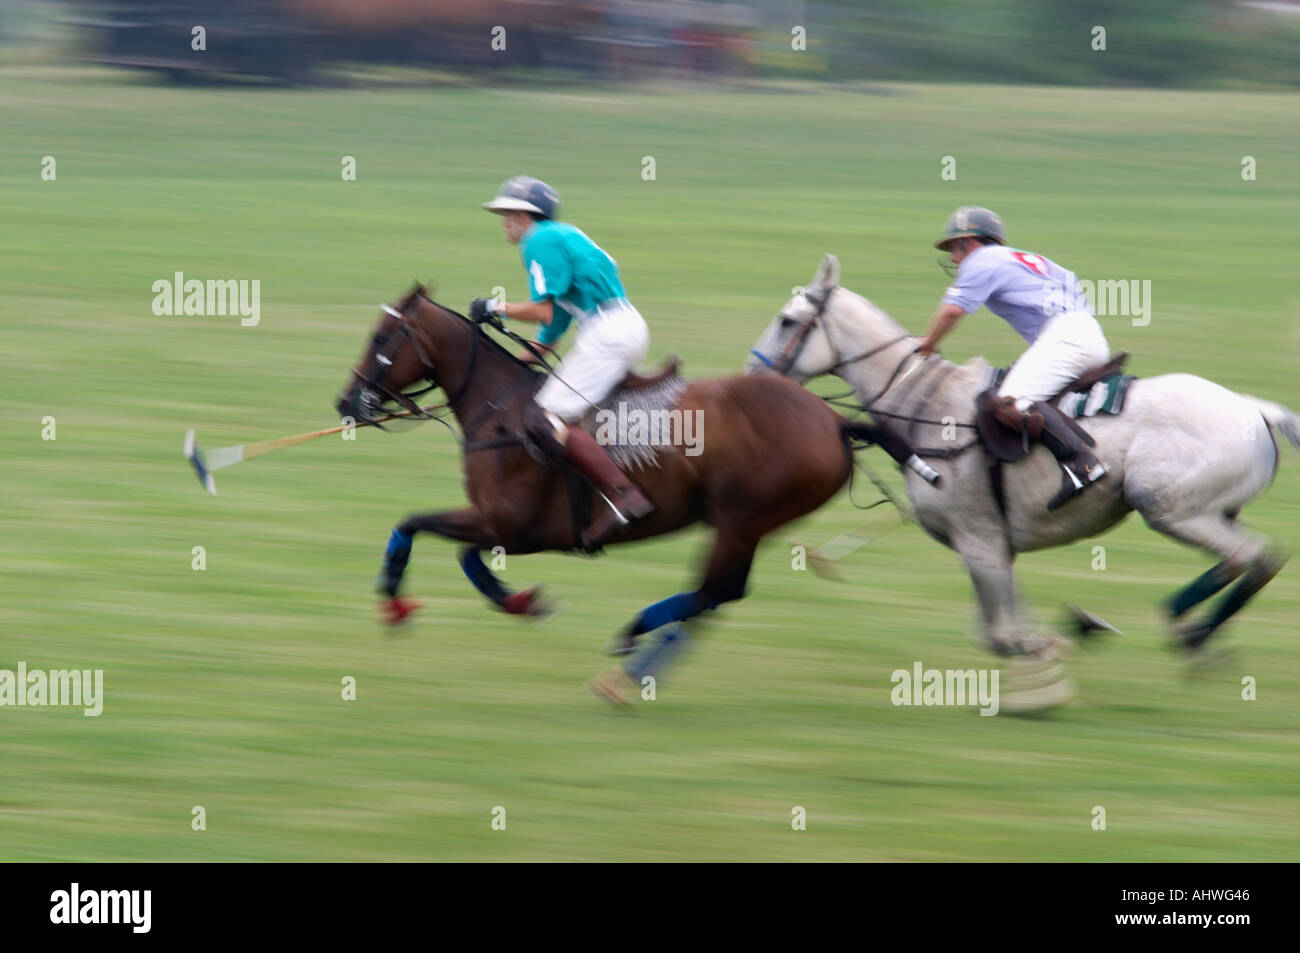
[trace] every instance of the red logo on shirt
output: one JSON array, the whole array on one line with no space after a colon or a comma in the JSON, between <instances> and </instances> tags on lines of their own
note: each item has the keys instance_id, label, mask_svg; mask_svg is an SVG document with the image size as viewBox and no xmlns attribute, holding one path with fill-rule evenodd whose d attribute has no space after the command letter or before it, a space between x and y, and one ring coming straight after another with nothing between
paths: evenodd
<instances>
[{"instance_id":1,"label":"red logo on shirt","mask_svg":"<svg viewBox=\"0 0 1300 953\"><path fill-rule=\"evenodd\" d=\"M1041 277L1045 278L1050 277L1045 260L1040 256L1030 253L1020 252L1013 252L1013 257L1026 267Z\"/></svg>"}]
</instances>

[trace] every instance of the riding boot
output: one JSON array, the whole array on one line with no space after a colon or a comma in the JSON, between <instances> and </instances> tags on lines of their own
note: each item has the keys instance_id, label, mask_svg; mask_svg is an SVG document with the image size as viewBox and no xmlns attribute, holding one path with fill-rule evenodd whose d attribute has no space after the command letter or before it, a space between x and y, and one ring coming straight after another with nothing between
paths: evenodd
<instances>
[{"instance_id":1,"label":"riding boot","mask_svg":"<svg viewBox=\"0 0 1300 953\"><path fill-rule=\"evenodd\" d=\"M1026 415L1026 426L1031 434L1038 430L1039 441L1053 453L1063 471L1062 488L1048 504L1048 511L1056 509L1092 484L1103 478L1108 471L1106 467L1091 450L1092 440L1057 408L1045 402L1035 402Z\"/></svg>"},{"instance_id":2,"label":"riding boot","mask_svg":"<svg viewBox=\"0 0 1300 953\"><path fill-rule=\"evenodd\" d=\"M566 460L594 485L609 506L599 513L583 534L581 542L585 548L595 550L618 528L653 511L654 506L638 487L634 485L597 442L593 436L577 427L570 427L565 444Z\"/></svg>"}]
</instances>

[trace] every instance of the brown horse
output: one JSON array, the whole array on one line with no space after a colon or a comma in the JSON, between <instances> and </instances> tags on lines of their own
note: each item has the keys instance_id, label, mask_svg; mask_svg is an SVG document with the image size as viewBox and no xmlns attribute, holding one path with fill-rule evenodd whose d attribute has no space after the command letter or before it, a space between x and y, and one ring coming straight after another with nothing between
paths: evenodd
<instances>
[{"instance_id":1,"label":"brown horse","mask_svg":"<svg viewBox=\"0 0 1300 953\"><path fill-rule=\"evenodd\" d=\"M608 505L576 472L547 462L533 438L534 396L545 376L541 367L518 360L474 323L430 300L421 286L383 314L368 346L336 405L341 414L369 424L394 404L418 412L412 397L441 386L462 433L468 508L410 516L392 531L378 581L389 623L400 621L414 606L398 594L415 535L426 531L468 544L461 552L461 567L478 590L508 614L540 613L536 589L512 593L484 563L478 551L499 548L508 554L581 550L581 531L591 507ZM795 382L775 374L684 382L675 407L707 425L707 441L690 456L679 446L657 446L657 464L629 474L656 507L649 516L619 528L607 543L619 544L673 532L702 520L717 532L700 587L649 606L615 639L612 654L632 654L639 635L664 628L666 633L627 664L625 673L636 682L661 670L686 640L679 623L743 596L757 545L766 534L822 505L842 487L852 471L852 441L878 442L899 461L911 453L891 435L870 424L849 422ZM425 390L406 393L405 388L422 384Z\"/></svg>"}]
</instances>

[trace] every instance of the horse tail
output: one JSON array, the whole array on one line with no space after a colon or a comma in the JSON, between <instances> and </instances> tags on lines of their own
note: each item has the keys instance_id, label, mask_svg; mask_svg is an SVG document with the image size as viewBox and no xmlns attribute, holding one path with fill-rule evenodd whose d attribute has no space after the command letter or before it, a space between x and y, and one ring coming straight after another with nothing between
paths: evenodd
<instances>
[{"instance_id":1,"label":"horse tail","mask_svg":"<svg viewBox=\"0 0 1300 953\"><path fill-rule=\"evenodd\" d=\"M1247 399L1254 403L1265 420L1271 428L1285 436L1292 446L1300 447L1300 416L1286 407L1277 403L1247 396Z\"/></svg>"},{"instance_id":2,"label":"horse tail","mask_svg":"<svg viewBox=\"0 0 1300 953\"><path fill-rule=\"evenodd\" d=\"M852 446L851 441L864 441L867 445L877 444L899 464L910 469L931 484L938 484L940 475L925 463L906 440L892 431L886 426L867 421L852 421L842 417L841 432L848 446Z\"/></svg>"}]
</instances>

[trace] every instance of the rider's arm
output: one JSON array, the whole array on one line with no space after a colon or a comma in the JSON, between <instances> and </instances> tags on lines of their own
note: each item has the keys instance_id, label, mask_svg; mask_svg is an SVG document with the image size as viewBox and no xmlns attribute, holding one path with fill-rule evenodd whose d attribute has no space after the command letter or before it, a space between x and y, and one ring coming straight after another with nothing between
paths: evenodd
<instances>
[{"instance_id":1,"label":"rider's arm","mask_svg":"<svg viewBox=\"0 0 1300 953\"><path fill-rule=\"evenodd\" d=\"M929 328L920 346L921 354L928 354L936 350L940 341L950 333L960 319L967 312L957 304L945 302L940 304L932 317Z\"/></svg>"},{"instance_id":2,"label":"rider's arm","mask_svg":"<svg viewBox=\"0 0 1300 953\"><path fill-rule=\"evenodd\" d=\"M557 237L543 234L530 241L524 252L524 263L528 281L530 302L509 303L502 308L506 317L540 323L542 327L538 334L538 343L550 350L567 329L572 317L569 312L555 307L555 298L564 294L570 287L573 279L572 266Z\"/></svg>"},{"instance_id":3,"label":"rider's arm","mask_svg":"<svg viewBox=\"0 0 1300 953\"><path fill-rule=\"evenodd\" d=\"M548 354L554 352L556 343L566 330L571 320L571 316L567 311L555 309L553 300L549 299L541 302L520 303L507 305L509 317L519 317L523 320L539 320L542 326L538 333L535 343ZM526 350L518 356L526 362L539 360L530 352ZM546 311L546 316L541 319L530 317L539 310Z\"/></svg>"},{"instance_id":4,"label":"rider's arm","mask_svg":"<svg viewBox=\"0 0 1300 953\"><path fill-rule=\"evenodd\" d=\"M540 343L553 348L571 324L572 316L570 312L561 308L554 312L551 320L542 327L537 336Z\"/></svg>"},{"instance_id":5,"label":"rider's arm","mask_svg":"<svg viewBox=\"0 0 1300 953\"><path fill-rule=\"evenodd\" d=\"M540 323L547 326L552 321L554 309L554 302L550 298L540 301L518 302L508 302L502 306L500 313L509 319Z\"/></svg>"},{"instance_id":6,"label":"rider's arm","mask_svg":"<svg viewBox=\"0 0 1300 953\"><path fill-rule=\"evenodd\" d=\"M987 257L975 256L963 262L954 284L947 289L931 320L930 326L920 346L921 353L928 354L937 349L939 342L946 337L964 314L972 313L982 307L994 293L999 283L998 269L991 266Z\"/></svg>"}]
</instances>

